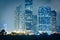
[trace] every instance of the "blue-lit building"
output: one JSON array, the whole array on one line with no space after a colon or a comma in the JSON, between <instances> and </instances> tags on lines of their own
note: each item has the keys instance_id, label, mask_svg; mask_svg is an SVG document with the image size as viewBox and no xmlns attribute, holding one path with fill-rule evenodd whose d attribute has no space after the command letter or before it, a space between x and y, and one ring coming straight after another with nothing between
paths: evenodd
<instances>
[{"instance_id":1,"label":"blue-lit building","mask_svg":"<svg viewBox=\"0 0 60 40\"><path fill-rule=\"evenodd\" d=\"M32 25L33 27L32 22L32 20L33 16L32 18L33 14L32 16L33 11L32 13L32 7L33 1L31 0L25 0L25 22L26 30L32 30Z\"/></svg>"},{"instance_id":2,"label":"blue-lit building","mask_svg":"<svg viewBox=\"0 0 60 40\"><path fill-rule=\"evenodd\" d=\"M21 32L25 30L24 27L24 14L20 12L22 12L21 9L21 5L17 6L19 7L16 7L15 13L15 17L13 18L15 18L14 22L15 26L15 30L13 31L20 31Z\"/></svg>"},{"instance_id":3,"label":"blue-lit building","mask_svg":"<svg viewBox=\"0 0 60 40\"><path fill-rule=\"evenodd\" d=\"M17 7L17 11L16 18L17 19L16 22L15 26L17 26L17 31L18 29L21 30L30 32L37 33L37 32L40 33L44 32L51 33L54 31L56 31L56 23L55 25L56 21L56 11L52 11L50 7L46 6L39 7L38 12L37 14L33 14L34 10L33 12L33 0L25 0L25 11L26 12L22 13L21 14L20 7Z\"/></svg>"},{"instance_id":4,"label":"blue-lit building","mask_svg":"<svg viewBox=\"0 0 60 40\"><path fill-rule=\"evenodd\" d=\"M37 15L33 15L33 19L32 20L33 24L32 29L35 34L37 31Z\"/></svg>"},{"instance_id":5,"label":"blue-lit building","mask_svg":"<svg viewBox=\"0 0 60 40\"><path fill-rule=\"evenodd\" d=\"M51 11L52 13L52 26L53 30L51 31L56 32L57 32L58 28L57 30L57 25L56 20L57 22L56 18L57 12L55 10Z\"/></svg>"},{"instance_id":6,"label":"blue-lit building","mask_svg":"<svg viewBox=\"0 0 60 40\"><path fill-rule=\"evenodd\" d=\"M51 8L49 7L39 7L38 11L37 20L38 22L37 27L38 25L38 30L40 33L43 32L48 32L49 33L50 32L51 34L52 30L52 17Z\"/></svg>"}]
</instances>

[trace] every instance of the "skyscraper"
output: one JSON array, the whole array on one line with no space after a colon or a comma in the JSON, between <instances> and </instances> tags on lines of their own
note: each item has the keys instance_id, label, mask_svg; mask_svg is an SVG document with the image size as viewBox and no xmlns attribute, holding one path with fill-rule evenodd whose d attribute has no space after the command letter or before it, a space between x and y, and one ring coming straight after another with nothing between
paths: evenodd
<instances>
[{"instance_id":1,"label":"skyscraper","mask_svg":"<svg viewBox=\"0 0 60 40\"><path fill-rule=\"evenodd\" d=\"M37 15L33 15L32 19L33 18L32 20L33 24L32 29L35 34L37 31Z\"/></svg>"},{"instance_id":2,"label":"skyscraper","mask_svg":"<svg viewBox=\"0 0 60 40\"><path fill-rule=\"evenodd\" d=\"M32 15L33 11L32 13L32 7L33 1L31 0L25 0L25 20L26 30L31 30L32 28Z\"/></svg>"},{"instance_id":3,"label":"skyscraper","mask_svg":"<svg viewBox=\"0 0 60 40\"><path fill-rule=\"evenodd\" d=\"M49 7L39 7L38 12L37 19L38 17L37 21L38 19L38 23L37 27L38 25L38 30L40 33L43 32L49 32L47 33L52 32L52 19L51 8Z\"/></svg>"},{"instance_id":4,"label":"skyscraper","mask_svg":"<svg viewBox=\"0 0 60 40\"><path fill-rule=\"evenodd\" d=\"M20 4L17 8L16 6L15 17L15 30L21 32L25 31L24 30L24 14L20 12L23 12L21 10L21 6Z\"/></svg>"},{"instance_id":5,"label":"skyscraper","mask_svg":"<svg viewBox=\"0 0 60 40\"><path fill-rule=\"evenodd\" d=\"M52 26L53 30L51 31L56 32L57 32L57 28L56 17L57 13L54 9L52 12Z\"/></svg>"}]
</instances>

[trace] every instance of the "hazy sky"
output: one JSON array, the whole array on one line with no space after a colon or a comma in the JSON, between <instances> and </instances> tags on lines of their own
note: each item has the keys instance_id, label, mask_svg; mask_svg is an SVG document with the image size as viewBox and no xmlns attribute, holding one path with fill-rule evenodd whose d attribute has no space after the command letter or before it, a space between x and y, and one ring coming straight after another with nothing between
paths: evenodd
<instances>
[{"instance_id":1,"label":"hazy sky","mask_svg":"<svg viewBox=\"0 0 60 40\"><path fill-rule=\"evenodd\" d=\"M4 25L4 24L8 24L7 25L6 31L7 30L11 32L13 29L14 31L14 12L17 6L21 5L22 7L22 12L23 10L22 14L24 11L24 0L0 0L0 27ZM60 0L33 0L33 10L34 12L32 13L36 14L39 6L50 6L51 8L56 10L57 12L57 26L60 26Z\"/></svg>"}]
</instances>

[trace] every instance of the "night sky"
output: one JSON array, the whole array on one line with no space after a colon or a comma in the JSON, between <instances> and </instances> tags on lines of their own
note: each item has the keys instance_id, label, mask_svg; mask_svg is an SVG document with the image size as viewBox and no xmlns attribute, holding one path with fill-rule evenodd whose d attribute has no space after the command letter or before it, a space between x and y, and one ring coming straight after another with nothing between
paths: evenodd
<instances>
[{"instance_id":1,"label":"night sky","mask_svg":"<svg viewBox=\"0 0 60 40\"><path fill-rule=\"evenodd\" d=\"M24 6L25 8L24 4L24 0L0 0L0 28L5 28L6 30L10 32L13 31L14 31L15 27L14 29L14 13L16 12L14 12L17 6L21 5L22 7L21 11L22 11L23 14L25 9ZM60 0L33 0L33 10L34 12L32 13L37 14L38 10L37 12L39 6L49 6L53 9L51 10L56 10L57 14L57 26L60 26ZM6 27L4 27L4 26L5 26Z\"/></svg>"}]
</instances>

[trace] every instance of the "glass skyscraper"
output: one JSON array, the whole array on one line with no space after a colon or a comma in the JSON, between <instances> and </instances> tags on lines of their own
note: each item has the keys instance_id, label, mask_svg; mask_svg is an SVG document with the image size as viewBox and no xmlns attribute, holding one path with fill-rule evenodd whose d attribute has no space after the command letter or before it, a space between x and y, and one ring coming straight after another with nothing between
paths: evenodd
<instances>
[{"instance_id":1,"label":"glass skyscraper","mask_svg":"<svg viewBox=\"0 0 60 40\"><path fill-rule=\"evenodd\" d=\"M25 0L25 22L26 30L31 30L32 28L32 18L33 14L32 16L33 11L32 13L32 7L33 1L31 0Z\"/></svg>"},{"instance_id":2,"label":"glass skyscraper","mask_svg":"<svg viewBox=\"0 0 60 40\"><path fill-rule=\"evenodd\" d=\"M53 30L51 31L56 32L57 32L58 28L57 30L57 25L56 20L57 22L56 18L57 14L55 13L58 13L54 10L50 12L52 12L52 26Z\"/></svg>"},{"instance_id":3,"label":"glass skyscraper","mask_svg":"<svg viewBox=\"0 0 60 40\"><path fill-rule=\"evenodd\" d=\"M38 24L37 23L38 29L38 31L41 32L52 32L52 19L51 8L49 7L39 7L38 12L37 18Z\"/></svg>"},{"instance_id":4,"label":"glass skyscraper","mask_svg":"<svg viewBox=\"0 0 60 40\"><path fill-rule=\"evenodd\" d=\"M24 3L25 7L25 12L23 13L22 14L20 9L22 8L20 6L16 8L15 22L16 29L22 31L30 33L35 33L33 34L37 33L41 33L43 32L52 33L54 31L56 31L56 23L55 25L56 21L56 12L51 10L51 8L47 6L43 6L39 7L37 11L38 11L37 14L33 14L34 10L33 12L33 0L25 0L25 5Z\"/></svg>"},{"instance_id":5,"label":"glass skyscraper","mask_svg":"<svg viewBox=\"0 0 60 40\"><path fill-rule=\"evenodd\" d=\"M20 4L17 8L16 6L15 14L15 18L14 16L15 20L14 19L15 23L14 22L15 26L15 31L17 31L21 32L25 30L24 25L24 15L21 10L21 6Z\"/></svg>"}]
</instances>

